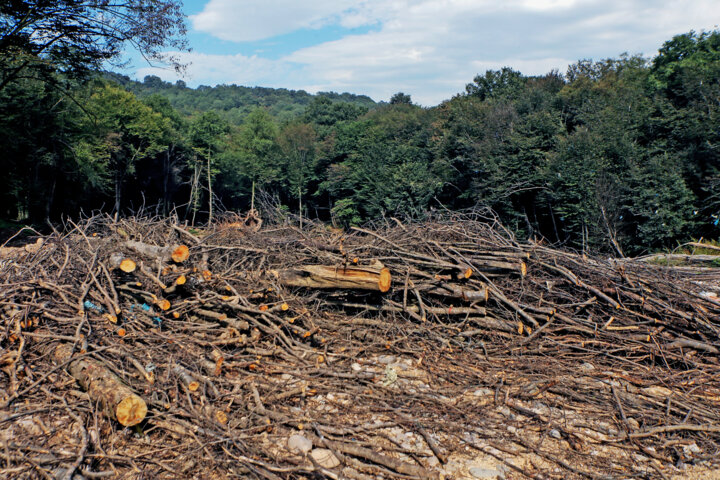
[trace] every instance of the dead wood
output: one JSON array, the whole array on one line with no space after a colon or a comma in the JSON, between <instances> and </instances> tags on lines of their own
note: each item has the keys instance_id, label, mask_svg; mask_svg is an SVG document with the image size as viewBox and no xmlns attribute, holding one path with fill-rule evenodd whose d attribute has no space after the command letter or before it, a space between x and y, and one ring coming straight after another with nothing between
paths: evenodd
<instances>
[{"instance_id":1,"label":"dead wood","mask_svg":"<svg viewBox=\"0 0 720 480\"><path fill-rule=\"evenodd\" d=\"M292 287L343 289L372 290L386 292L390 289L392 280L390 270L384 267L357 267L343 266L339 267L318 265L307 265L290 269L270 270L268 273L276 278L281 285Z\"/></svg>"},{"instance_id":2,"label":"dead wood","mask_svg":"<svg viewBox=\"0 0 720 480\"><path fill-rule=\"evenodd\" d=\"M83 358L72 361L73 346L66 344L61 344L54 350L54 358L57 363L65 363L70 362L67 367L68 371L87 392L91 399L95 402L100 402L106 414L124 426L133 426L143 421L148 411L145 401L124 384L120 379L105 366L93 359Z\"/></svg>"},{"instance_id":3,"label":"dead wood","mask_svg":"<svg viewBox=\"0 0 720 480\"><path fill-rule=\"evenodd\" d=\"M466 479L478 461L489 471L508 469L507 478L697 478L718 465L715 454L720 448L720 281L713 267L673 267L629 259L607 260L514 239L490 216L473 213L436 215L419 224L397 222L343 232L307 223L301 231L281 223L258 226L254 219L237 227L224 223L192 233L170 220L92 217L42 239L42 249L20 252L0 268L0 477L17 478L100 472L133 479L140 471L149 478L427 478L441 474ZM342 462L336 467L323 466L286 446L291 435L303 435L316 448L329 448ZM132 432L121 426L136 423Z\"/></svg>"}]
</instances>

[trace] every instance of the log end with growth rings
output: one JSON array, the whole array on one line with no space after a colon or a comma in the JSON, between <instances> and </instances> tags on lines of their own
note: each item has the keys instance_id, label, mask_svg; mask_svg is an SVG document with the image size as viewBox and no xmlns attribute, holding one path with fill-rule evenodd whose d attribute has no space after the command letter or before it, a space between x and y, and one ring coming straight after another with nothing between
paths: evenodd
<instances>
[{"instance_id":1,"label":"log end with growth rings","mask_svg":"<svg viewBox=\"0 0 720 480\"><path fill-rule=\"evenodd\" d=\"M136 395L131 395L122 400L115 408L115 415L119 423L127 427L136 425L143 421L146 415L148 410L146 402L140 397Z\"/></svg>"},{"instance_id":2,"label":"log end with growth rings","mask_svg":"<svg viewBox=\"0 0 720 480\"><path fill-rule=\"evenodd\" d=\"M384 293L390 290L392 278L389 268L382 268L380 271L378 285L380 292Z\"/></svg>"},{"instance_id":3,"label":"log end with growth rings","mask_svg":"<svg viewBox=\"0 0 720 480\"><path fill-rule=\"evenodd\" d=\"M184 245L179 245L172 251L171 256L172 260L176 263L181 263L189 258L189 248Z\"/></svg>"},{"instance_id":4,"label":"log end with growth rings","mask_svg":"<svg viewBox=\"0 0 720 480\"><path fill-rule=\"evenodd\" d=\"M131 259L127 258L122 260L119 266L120 270L126 273L132 273L137 268L136 263Z\"/></svg>"}]
</instances>

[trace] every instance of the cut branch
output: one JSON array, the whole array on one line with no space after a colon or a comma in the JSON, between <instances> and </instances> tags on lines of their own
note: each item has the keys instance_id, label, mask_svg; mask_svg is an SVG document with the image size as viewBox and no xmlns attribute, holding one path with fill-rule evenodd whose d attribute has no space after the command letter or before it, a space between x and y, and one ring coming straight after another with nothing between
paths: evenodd
<instances>
[{"instance_id":1,"label":"cut branch","mask_svg":"<svg viewBox=\"0 0 720 480\"><path fill-rule=\"evenodd\" d=\"M124 426L133 426L143 421L147 413L147 406L144 400L136 394L103 364L93 359L81 358L71 362L73 350L72 346L68 344L61 344L55 349L54 356L56 363L61 364L70 361L68 371L87 392L93 401L99 401L107 415Z\"/></svg>"}]
</instances>

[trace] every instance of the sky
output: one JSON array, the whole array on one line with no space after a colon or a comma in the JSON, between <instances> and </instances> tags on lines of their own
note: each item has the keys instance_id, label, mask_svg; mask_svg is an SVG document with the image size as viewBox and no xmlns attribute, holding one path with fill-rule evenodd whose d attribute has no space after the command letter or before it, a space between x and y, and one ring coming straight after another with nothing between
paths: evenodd
<instances>
[{"instance_id":1,"label":"sky","mask_svg":"<svg viewBox=\"0 0 720 480\"><path fill-rule=\"evenodd\" d=\"M127 74L141 80L146 75L156 75L167 81L184 80L188 86L230 84L303 90L313 93L320 91L347 92L369 96L377 101L388 101L393 94L401 91L412 96L413 102L425 106L433 106L463 91L478 73L508 66L527 75L540 75L555 69L565 72L568 65L580 60L616 57L624 52L652 57L667 39L688 31L716 30L720 21L720 0L189 0L185 0L184 9L188 17L188 38L192 51L176 53L188 67L184 77L179 77L172 70L153 67L136 58Z\"/></svg>"}]
</instances>

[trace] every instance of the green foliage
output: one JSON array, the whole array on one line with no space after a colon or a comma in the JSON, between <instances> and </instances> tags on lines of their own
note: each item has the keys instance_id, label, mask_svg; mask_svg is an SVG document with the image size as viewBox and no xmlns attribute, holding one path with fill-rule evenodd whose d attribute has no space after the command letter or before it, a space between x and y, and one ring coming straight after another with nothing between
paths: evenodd
<instances>
[{"instance_id":1,"label":"green foliage","mask_svg":"<svg viewBox=\"0 0 720 480\"><path fill-rule=\"evenodd\" d=\"M343 202L339 208L345 219L354 217L373 218L383 214L420 216L428 209L433 199L444 188L448 171L444 161L432 159L430 128L433 113L407 104L397 104L378 110L365 119L343 125L338 131L335 155L337 161L329 166L326 180L321 184L321 189L329 194L331 198L340 200L350 198L353 202Z\"/></svg>"},{"instance_id":2,"label":"green foliage","mask_svg":"<svg viewBox=\"0 0 720 480\"><path fill-rule=\"evenodd\" d=\"M352 226L384 215L420 217L435 206L456 209L479 205L492 207L502 222L522 237L542 237L577 249L633 254L670 247L692 237L718 238L720 227L720 32L690 33L668 40L655 59L625 55L612 59L577 61L564 76L555 71L531 78L507 67L477 75L464 93L429 110L413 105L409 95L399 92L380 106L363 96L222 85L189 89L183 82L169 83L151 75L139 83L111 73L114 86L99 81L72 85L65 97L52 85L33 75L9 83L0 93L0 139L7 152L0 164L9 174L0 179L1 218L51 217L85 208L101 208L113 193L115 211L122 212L157 203L158 214L176 210L201 221L211 219L214 204L241 210L251 207L254 190L264 190L287 211Z\"/></svg>"},{"instance_id":3,"label":"green foliage","mask_svg":"<svg viewBox=\"0 0 720 480\"><path fill-rule=\"evenodd\" d=\"M125 76L107 72L106 77L142 98L154 95L160 95L168 99L173 108L184 115L194 115L210 110L216 111L228 124L240 126L249 114L259 107L266 109L268 113L280 122L289 121L302 116L311 110L310 106L321 99L323 105L335 106L336 110L347 111L341 115L347 117L363 113L376 106L375 102L367 96L345 93L321 92L314 96L302 90L297 91L262 87L249 87L234 85L220 85L213 87L201 86L196 89L189 89L182 80L175 83L164 82L158 76L146 76L143 82L136 82Z\"/></svg>"},{"instance_id":4,"label":"green foliage","mask_svg":"<svg viewBox=\"0 0 720 480\"><path fill-rule=\"evenodd\" d=\"M246 119L239 129L232 134L220 161L221 179L220 189L227 199L227 206L236 208L240 206L249 207L253 186L257 189L267 189L276 187L279 181L279 147L277 142L278 128L272 116L264 108L257 108Z\"/></svg>"},{"instance_id":5,"label":"green foliage","mask_svg":"<svg viewBox=\"0 0 720 480\"><path fill-rule=\"evenodd\" d=\"M466 85L466 94L475 96L482 100L490 98L507 97L511 97L521 91L527 78L520 73L509 67L504 67L498 71L489 70L483 75L478 75L474 78L473 83Z\"/></svg>"},{"instance_id":6,"label":"green foliage","mask_svg":"<svg viewBox=\"0 0 720 480\"><path fill-rule=\"evenodd\" d=\"M331 213L336 222L346 227L351 226L356 226L360 224L362 220L354 201L352 198L343 198L338 200L331 210Z\"/></svg>"},{"instance_id":7,"label":"green foliage","mask_svg":"<svg viewBox=\"0 0 720 480\"><path fill-rule=\"evenodd\" d=\"M115 199L114 210L119 213L123 206L123 191L127 182L135 175L138 162L152 158L167 148L172 129L170 120L141 102L132 94L115 86L105 85L93 92L88 101L86 109L88 113L83 130L87 132L84 139L77 143L75 153L89 179L104 178L108 186L112 183Z\"/></svg>"},{"instance_id":8,"label":"green foliage","mask_svg":"<svg viewBox=\"0 0 720 480\"><path fill-rule=\"evenodd\" d=\"M637 227L635 234L640 244L647 248L657 249L671 246L676 239L686 237L693 229L693 216L695 197L686 185L678 169L677 161L665 155L650 158L647 162L634 168L632 172L629 186L632 193L628 198L627 209L632 216Z\"/></svg>"},{"instance_id":9,"label":"green foliage","mask_svg":"<svg viewBox=\"0 0 720 480\"><path fill-rule=\"evenodd\" d=\"M182 67L172 57L164 53L167 49L186 50L187 46L184 36L186 32L181 2L173 0L131 0L120 2L109 2L102 0L56 0L52 1L12 1L0 3L0 90L20 78L37 78L51 84L58 84L60 79L55 73L60 72L70 76L82 76L101 67L104 62L118 60L127 44L137 50L147 59L166 62L178 68Z\"/></svg>"},{"instance_id":10,"label":"green foliage","mask_svg":"<svg viewBox=\"0 0 720 480\"><path fill-rule=\"evenodd\" d=\"M411 105L412 103L411 96L406 94L402 92L398 92L392 96L389 103L392 105L405 104Z\"/></svg>"}]
</instances>

